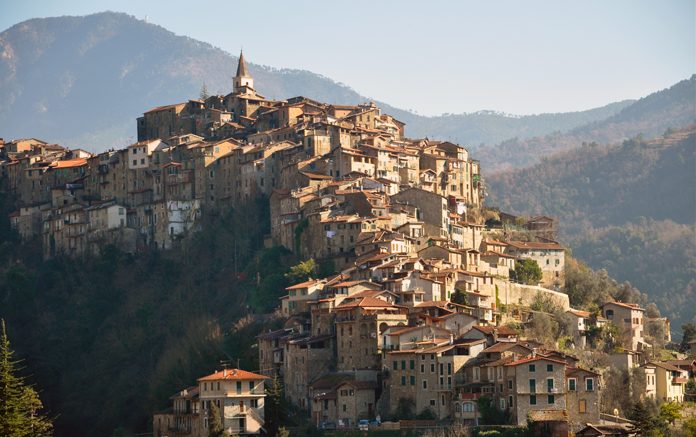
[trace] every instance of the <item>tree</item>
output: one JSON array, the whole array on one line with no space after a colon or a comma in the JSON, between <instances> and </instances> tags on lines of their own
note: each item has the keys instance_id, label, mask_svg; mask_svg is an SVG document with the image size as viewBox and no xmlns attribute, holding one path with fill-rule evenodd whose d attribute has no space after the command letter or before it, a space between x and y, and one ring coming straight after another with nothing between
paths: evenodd
<instances>
[{"instance_id":1,"label":"tree","mask_svg":"<svg viewBox=\"0 0 696 437\"><path fill-rule=\"evenodd\" d=\"M683 422L683 429L687 434L688 435L696 435L696 417L693 417L688 419Z\"/></svg>"},{"instance_id":2,"label":"tree","mask_svg":"<svg viewBox=\"0 0 696 437\"><path fill-rule=\"evenodd\" d=\"M485 396L477 399L477 407L480 413L481 419L481 424L488 425L492 425L505 424L507 420L507 414L497 408L493 399Z\"/></svg>"},{"instance_id":3,"label":"tree","mask_svg":"<svg viewBox=\"0 0 696 437\"><path fill-rule=\"evenodd\" d=\"M281 425L285 420L287 416L287 411L283 395L283 389L279 378L276 374L266 388L265 411L265 428L270 436L280 435Z\"/></svg>"},{"instance_id":4,"label":"tree","mask_svg":"<svg viewBox=\"0 0 696 437\"><path fill-rule=\"evenodd\" d=\"M291 284L295 284L303 282L307 280L316 274L318 268L315 260L310 258L309 260L303 261L296 265L291 267L289 272L285 275L288 280Z\"/></svg>"},{"instance_id":5,"label":"tree","mask_svg":"<svg viewBox=\"0 0 696 437\"><path fill-rule=\"evenodd\" d=\"M209 428L208 437L230 437L230 434L224 428L223 421L221 416L220 411L215 402L211 402L211 407L209 411Z\"/></svg>"},{"instance_id":6,"label":"tree","mask_svg":"<svg viewBox=\"0 0 696 437\"><path fill-rule=\"evenodd\" d=\"M662 422L666 424L674 425L675 421L683 418L681 412L683 407L679 404L674 402L666 402L660 405L659 417Z\"/></svg>"},{"instance_id":7,"label":"tree","mask_svg":"<svg viewBox=\"0 0 696 437\"><path fill-rule=\"evenodd\" d=\"M0 341L0 435L8 437L22 437L47 436L52 435L52 424L50 420L39 412L44 409L36 391L25 382L24 378L18 376L19 368L17 367L20 362L13 359L14 352L11 348L7 335L4 319L0 319L1 324Z\"/></svg>"},{"instance_id":8,"label":"tree","mask_svg":"<svg viewBox=\"0 0 696 437\"><path fill-rule=\"evenodd\" d=\"M208 99L210 96L208 91L207 86L204 82L203 84L200 92L200 100L204 101Z\"/></svg>"},{"instance_id":9,"label":"tree","mask_svg":"<svg viewBox=\"0 0 696 437\"><path fill-rule=\"evenodd\" d=\"M398 401L397 407L394 412L395 418L402 420L408 420L414 418L414 410L416 406L414 400L410 398L402 397Z\"/></svg>"},{"instance_id":10,"label":"tree","mask_svg":"<svg viewBox=\"0 0 696 437\"><path fill-rule=\"evenodd\" d=\"M640 399L634 406L629 417L634 423L633 431L642 436L647 436L652 435L654 431L658 429L659 425L659 421L655 415L651 413L647 405Z\"/></svg>"},{"instance_id":11,"label":"tree","mask_svg":"<svg viewBox=\"0 0 696 437\"><path fill-rule=\"evenodd\" d=\"M536 285L542 280L542 273L541 269L536 261L531 259L524 259L516 262L515 269L511 271L511 279L520 283L530 285Z\"/></svg>"},{"instance_id":12,"label":"tree","mask_svg":"<svg viewBox=\"0 0 696 437\"><path fill-rule=\"evenodd\" d=\"M466 297L464 293L459 289L456 289L454 293L452 295L450 299L452 303L458 304L461 305L465 305L466 303Z\"/></svg>"},{"instance_id":13,"label":"tree","mask_svg":"<svg viewBox=\"0 0 696 437\"><path fill-rule=\"evenodd\" d=\"M696 325L692 323L688 323L683 325L682 326L683 335L680 347L680 352L687 352L689 349L689 342L696 339Z\"/></svg>"}]
</instances>

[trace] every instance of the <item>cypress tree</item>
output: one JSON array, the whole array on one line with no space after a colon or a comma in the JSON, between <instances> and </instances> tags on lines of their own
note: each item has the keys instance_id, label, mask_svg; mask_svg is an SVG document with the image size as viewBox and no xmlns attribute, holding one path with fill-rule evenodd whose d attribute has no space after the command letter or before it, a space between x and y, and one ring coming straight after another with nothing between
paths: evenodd
<instances>
[{"instance_id":1,"label":"cypress tree","mask_svg":"<svg viewBox=\"0 0 696 437\"><path fill-rule=\"evenodd\" d=\"M38 412L44 408L35 390L30 386L26 384L24 378L18 376L20 362L13 359L13 352L6 332L5 321L0 319L1 330L0 335L0 435L10 437L33 437L48 436L52 434L52 424L50 420Z\"/></svg>"}]
</instances>

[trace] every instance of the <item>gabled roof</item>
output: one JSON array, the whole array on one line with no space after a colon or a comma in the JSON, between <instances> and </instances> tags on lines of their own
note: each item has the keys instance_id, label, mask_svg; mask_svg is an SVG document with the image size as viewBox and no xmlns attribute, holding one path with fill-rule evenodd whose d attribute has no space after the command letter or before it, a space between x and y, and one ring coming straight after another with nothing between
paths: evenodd
<instances>
[{"instance_id":1,"label":"gabled roof","mask_svg":"<svg viewBox=\"0 0 696 437\"><path fill-rule=\"evenodd\" d=\"M596 372L589 370L581 368L573 368L569 367L567 368L566 369L566 377L574 376L582 374L590 374L594 376L598 376L600 375Z\"/></svg>"},{"instance_id":2,"label":"gabled roof","mask_svg":"<svg viewBox=\"0 0 696 437\"><path fill-rule=\"evenodd\" d=\"M243 370L239 369L225 369L198 379L198 381L232 380L255 380L270 379L269 377L262 375L257 374Z\"/></svg>"},{"instance_id":3,"label":"gabled roof","mask_svg":"<svg viewBox=\"0 0 696 437\"><path fill-rule=\"evenodd\" d=\"M519 334L513 329L509 327L505 326L486 326L479 325L471 327L483 333L488 335L493 334L494 330L498 335L506 336L517 335Z\"/></svg>"},{"instance_id":4,"label":"gabled roof","mask_svg":"<svg viewBox=\"0 0 696 437\"><path fill-rule=\"evenodd\" d=\"M662 369L670 371L676 371L680 372L684 371L684 370L666 362L656 362L650 361L652 362L647 362L646 365L650 365L662 368Z\"/></svg>"},{"instance_id":5,"label":"gabled roof","mask_svg":"<svg viewBox=\"0 0 696 437\"><path fill-rule=\"evenodd\" d=\"M84 158L78 158L74 159L64 160L58 161L54 161L48 166L53 169L72 168L79 167L83 166L87 164L87 160Z\"/></svg>"},{"instance_id":6,"label":"gabled roof","mask_svg":"<svg viewBox=\"0 0 696 437\"><path fill-rule=\"evenodd\" d=\"M646 311L637 304L627 303L626 303L615 301L611 302L608 302L602 305L602 307L609 305L614 305L625 308L640 311Z\"/></svg>"},{"instance_id":7,"label":"gabled roof","mask_svg":"<svg viewBox=\"0 0 696 437\"><path fill-rule=\"evenodd\" d=\"M336 311L345 310L354 308L358 307L365 308L396 308L394 305L381 299L373 297L362 297L357 299L350 302L340 304L336 309Z\"/></svg>"},{"instance_id":8,"label":"gabled roof","mask_svg":"<svg viewBox=\"0 0 696 437\"><path fill-rule=\"evenodd\" d=\"M565 312L570 313L578 317L587 318L591 316L591 314L590 312L573 309L572 308L570 309Z\"/></svg>"},{"instance_id":9,"label":"gabled roof","mask_svg":"<svg viewBox=\"0 0 696 437\"><path fill-rule=\"evenodd\" d=\"M532 349L528 347L517 342L498 342L483 350L482 349L482 353L493 353L504 352L509 350L515 347L520 347L526 349L531 353Z\"/></svg>"},{"instance_id":10,"label":"gabled roof","mask_svg":"<svg viewBox=\"0 0 696 437\"><path fill-rule=\"evenodd\" d=\"M320 282L319 280L311 279L310 280L297 284L294 285L286 288L286 290L291 290L298 289L307 288Z\"/></svg>"},{"instance_id":11,"label":"gabled roof","mask_svg":"<svg viewBox=\"0 0 696 437\"><path fill-rule=\"evenodd\" d=\"M563 246L557 243L553 242L533 242L511 241L507 241L508 245L516 248L522 250L564 250Z\"/></svg>"},{"instance_id":12,"label":"gabled roof","mask_svg":"<svg viewBox=\"0 0 696 437\"><path fill-rule=\"evenodd\" d=\"M509 363L505 366L516 366L524 364L531 363L537 361L547 361L556 363L564 365L568 365L566 362L538 355L534 357L528 357Z\"/></svg>"}]
</instances>

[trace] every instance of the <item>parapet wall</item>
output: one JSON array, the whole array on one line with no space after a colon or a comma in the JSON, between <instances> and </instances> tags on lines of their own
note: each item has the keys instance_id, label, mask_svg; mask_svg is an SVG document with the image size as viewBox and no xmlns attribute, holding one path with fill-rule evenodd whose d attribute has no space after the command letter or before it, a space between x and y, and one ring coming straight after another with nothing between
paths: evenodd
<instances>
[{"instance_id":1,"label":"parapet wall","mask_svg":"<svg viewBox=\"0 0 696 437\"><path fill-rule=\"evenodd\" d=\"M570 308L568 295L564 293L537 286L527 285L515 283L511 283L500 280L495 280L495 284L498 289L498 298L501 304L507 305L512 304L517 304L526 306L530 306L534 301L538 293L551 299L565 311Z\"/></svg>"}]
</instances>

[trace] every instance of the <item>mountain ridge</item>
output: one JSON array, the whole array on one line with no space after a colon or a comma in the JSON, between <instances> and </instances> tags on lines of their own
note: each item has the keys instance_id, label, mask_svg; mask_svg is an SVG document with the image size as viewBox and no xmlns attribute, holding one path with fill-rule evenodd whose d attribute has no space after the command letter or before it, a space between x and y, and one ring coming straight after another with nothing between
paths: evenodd
<instances>
[{"instance_id":1,"label":"mountain ridge","mask_svg":"<svg viewBox=\"0 0 696 437\"><path fill-rule=\"evenodd\" d=\"M161 26L144 22L124 13L106 12L89 15L30 19L12 26L0 34L0 120L4 137L40 137L74 147L80 146L94 151L127 144L135 134L135 118L150 108L198 97L202 84L216 94L229 92L237 58L210 44L173 33ZM486 110L470 113L421 116L378 101L384 110L407 123L407 134L414 137L436 137L456 141L474 148L483 143L492 144L516 136L534 136L571 128L607 118L634 102L627 100L584 111L516 116ZM278 99L301 95L328 102L355 104L370 100L348 86L308 71L249 64L260 91L269 97Z\"/></svg>"},{"instance_id":2,"label":"mountain ridge","mask_svg":"<svg viewBox=\"0 0 696 437\"><path fill-rule=\"evenodd\" d=\"M602 268L619 281L629 281L651 297L678 328L680 322L696 322L696 313L686 303L695 298L696 253L691 242L696 241L696 195L693 188L696 165L696 124L681 129L671 130L658 139L648 140L637 137L618 144L603 146L592 144L557 154L531 167L490 176L487 180L490 195L487 202L509 212L530 215L543 214L558 217L561 238L573 248L574 255L596 269Z\"/></svg>"},{"instance_id":3,"label":"mountain ridge","mask_svg":"<svg viewBox=\"0 0 696 437\"><path fill-rule=\"evenodd\" d=\"M512 138L492 147L481 150L479 158L490 173L525 167L537 163L541 157L548 156L578 147L585 143L596 143L605 144L618 142L640 134L650 138L658 136L670 128L678 128L696 122L696 73L688 79L683 80L670 87L653 93L638 100L603 120L595 121L572 129L566 132L555 132L542 137L520 138Z\"/></svg>"}]
</instances>

